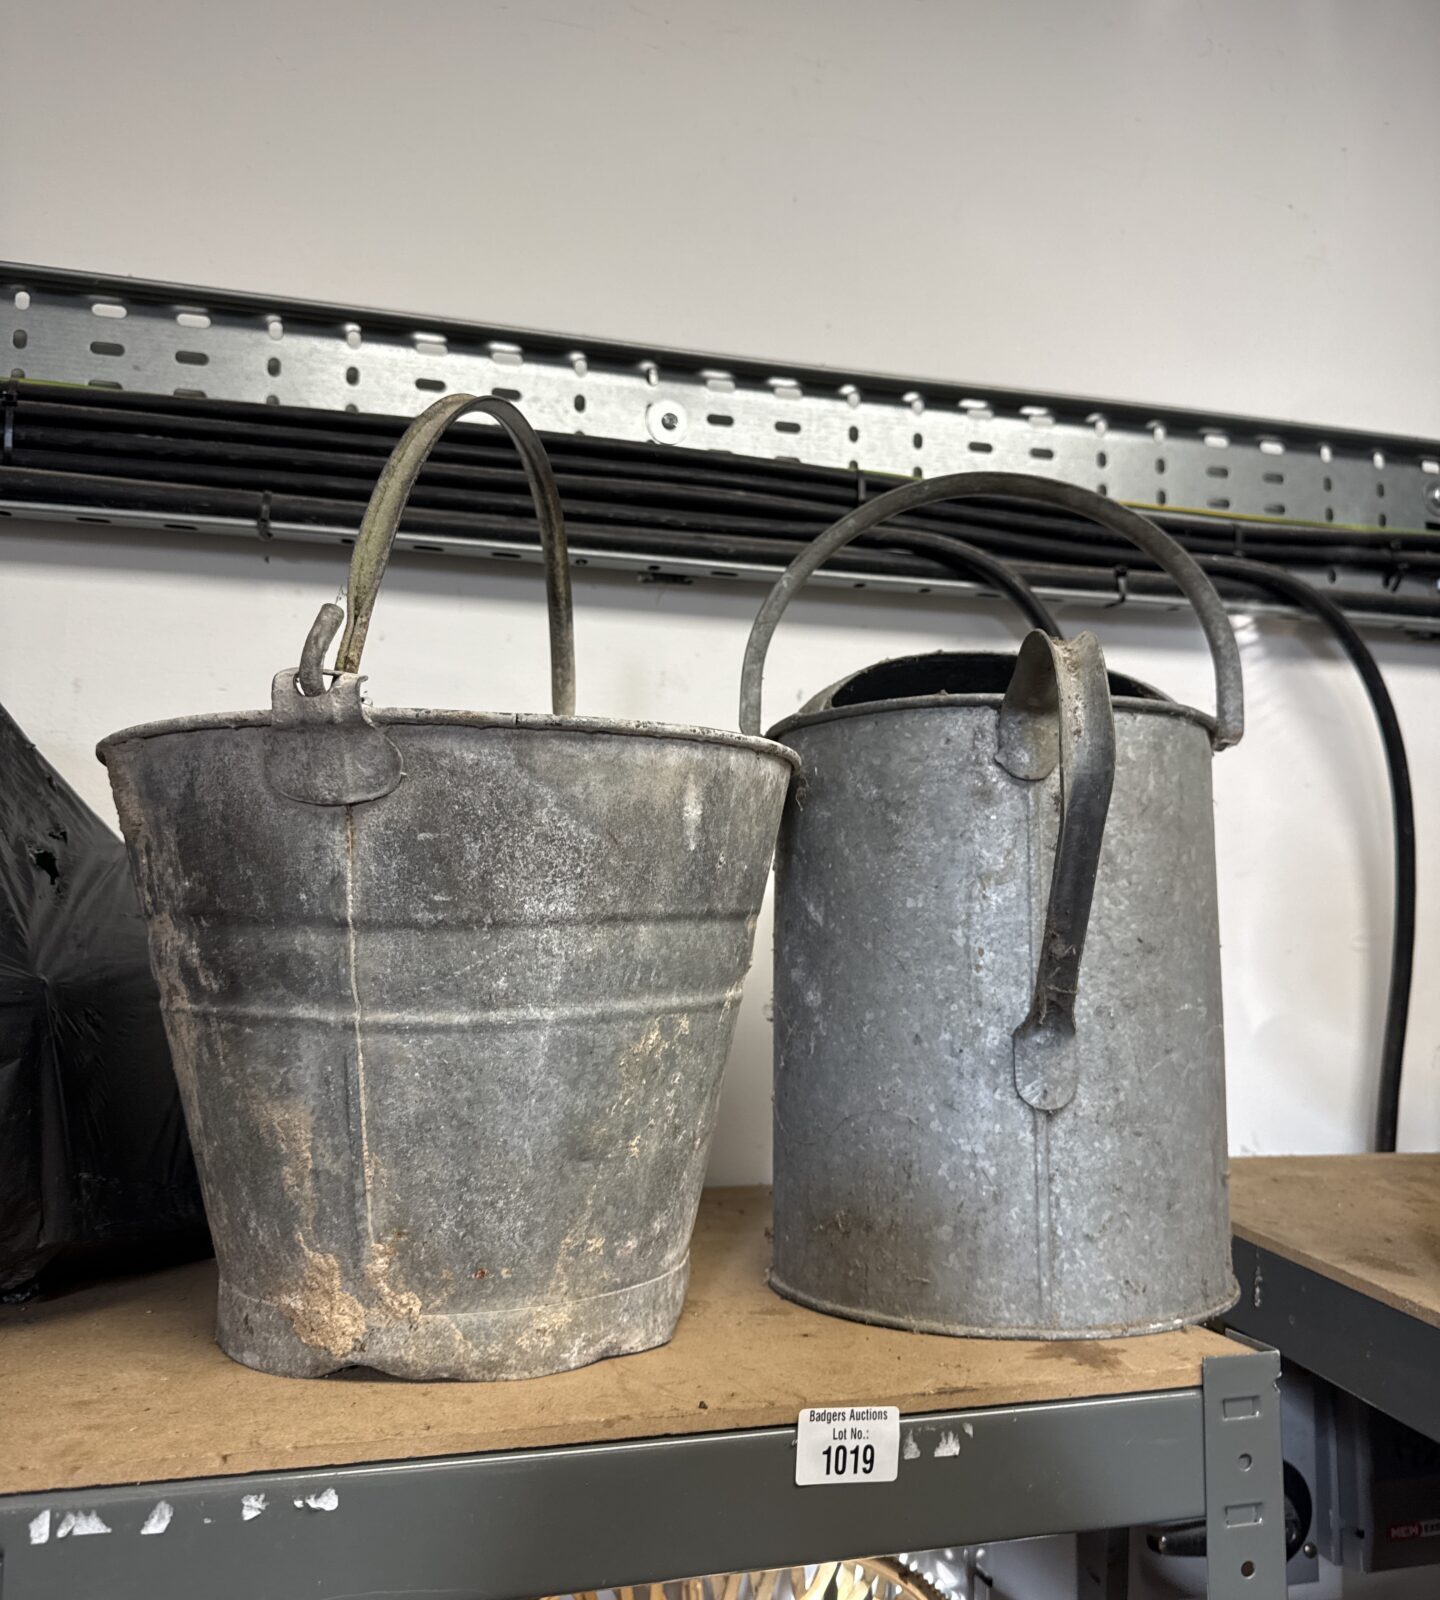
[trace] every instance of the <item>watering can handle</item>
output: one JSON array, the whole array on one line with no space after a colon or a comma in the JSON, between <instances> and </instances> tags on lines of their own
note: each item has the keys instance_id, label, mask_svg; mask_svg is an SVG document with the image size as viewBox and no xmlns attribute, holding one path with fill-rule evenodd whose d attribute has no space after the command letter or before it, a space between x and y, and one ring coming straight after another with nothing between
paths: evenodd
<instances>
[{"instance_id":1,"label":"watering can handle","mask_svg":"<svg viewBox=\"0 0 1440 1600\"><path fill-rule=\"evenodd\" d=\"M764 664L770 641L788 604L812 573L841 548L894 515L941 501L979 498L1010 497L1058 506L1124 537L1150 556L1177 584L1197 614L1213 657L1216 692L1216 714L1208 722L1213 746L1217 751L1239 742L1243 732L1243 685L1239 652L1219 595L1192 556L1145 517L1118 503L1073 485L1024 474L976 471L914 481L883 494L847 514L803 549L774 584L752 626L742 670L739 725L743 733L757 735L762 731L761 700Z\"/></svg>"},{"instance_id":2,"label":"watering can handle","mask_svg":"<svg viewBox=\"0 0 1440 1600\"><path fill-rule=\"evenodd\" d=\"M1014 777L1034 783L1059 768L1058 832L1030 1010L1013 1033L1015 1087L1023 1100L1038 1110L1056 1111L1068 1104L1076 1088L1076 1065L1072 1048L1080 970L1115 771L1115 729L1104 657L1095 635L1085 631L1067 644L1036 629L1024 639L999 712L995 761Z\"/></svg>"},{"instance_id":3,"label":"watering can handle","mask_svg":"<svg viewBox=\"0 0 1440 1600\"><path fill-rule=\"evenodd\" d=\"M370 619L404 508L421 468L450 424L466 413L480 412L490 416L504 429L518 449L534 501L544 555L549 621L553 713L565 717L575 710L575 671L569 571L563 514L553 471L538 435L515 406L499 398L454 394L436 402L410 424L389 458L372 493L353 551L348 584L348 616L335 667L342 674L358 673ZM319 664L339 624L337 607L323 608L308 637L300 671L300 685L307 696L325 692Z\"/></svg>"}]
</instances>

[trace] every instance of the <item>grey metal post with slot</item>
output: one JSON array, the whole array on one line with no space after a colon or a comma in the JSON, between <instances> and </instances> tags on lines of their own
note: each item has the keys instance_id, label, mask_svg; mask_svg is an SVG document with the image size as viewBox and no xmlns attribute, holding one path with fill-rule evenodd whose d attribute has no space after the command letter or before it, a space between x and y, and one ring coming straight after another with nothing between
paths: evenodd
<instances>
[{"instance_id":1,"label":"grey metal post with slot","mask_svg":"<svg viewBox=\"0 0 1440 1600\"><path fill-rule=\"evenodd\" d=\"M1208 1600L1248 1600L1258 1594L1285 1593L1285 1548L1278 1353L1258 1347L1247 1354L1205 1359L1203 1373L1207 1586Z\"/></svg>"}]
</instances>

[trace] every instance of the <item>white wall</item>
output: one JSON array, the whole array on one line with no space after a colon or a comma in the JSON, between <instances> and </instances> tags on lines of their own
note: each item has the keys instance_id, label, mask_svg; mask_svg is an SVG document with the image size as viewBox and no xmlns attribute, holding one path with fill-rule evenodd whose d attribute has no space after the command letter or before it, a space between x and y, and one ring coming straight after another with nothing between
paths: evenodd
<instances>
[{"instance_id":1,"label":"white wall","mask_svg":"<svg viewBox=\"0 0 1440 1600\"><path fill-rule=\"evenodd\" d=\"M374 0L259 0L229 8L173 0L53 0L8 12L0 71L0 252L12 258L847 365L1440 434L1440 213L1416 178L1440 144L1440 8L1425 0L1170 3L859 4L857 0L691 0L657 6L446 0L405 7ZM1356 1149L1367 1134L1388 950L1387 799L1369 714L1351 673L1313 628L1240 622L1251 706L1248 739L1216 766L1234 1147L1241 1150ZM47 751L102 808L93 739L125 721L254 703L338 578L338 554L12 526L0 538L0 692ZM372 667L382 700L502 707L542 702L535 577L477 564L401 558L381 609ZM758 596L745 588L656 589L595 575L577 586L583 703L603 710L730 724L742 634ZM1404 1115L1407 1144L1440 1141L1440 999L1436 995L1440 733L1431 710L1440 648L1384 636L1376 641L1405 721L1421 808L1422 919ZM787 623L771 705L784 707L849 665L924 644L1009 637L1000 612L818 593ZM766 928L741 1024L714 1161L719 1179L758 1178L768 1169ZM1193 628L1110 612L1100 619L1116 664L1202 702L1209 682Z\"/></svg>"},{"instance_id":2,"label":"white wall","mask_svg":"<svg viewBox=\"0 0 1440 1600\"><path fill-rule=\"evenodd\" d=\"M47 0L7 7L0 51L0 103L16 131L0 143L0 245L12 258L783 358L1406 431L1440 433L1440 298L1431 291L1440 220L1428 179L1440 141L1434 0L1085 0L656 0L628 5L595 0L255 0L229 5L182 0Z\"/></svg>"}]
</instances>

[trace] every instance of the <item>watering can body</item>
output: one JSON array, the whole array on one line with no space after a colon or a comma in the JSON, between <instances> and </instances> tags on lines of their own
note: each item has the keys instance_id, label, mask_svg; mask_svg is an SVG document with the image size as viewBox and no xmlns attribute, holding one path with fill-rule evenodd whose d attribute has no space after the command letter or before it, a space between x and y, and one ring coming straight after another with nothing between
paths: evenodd
<instances>
[{"instance_id":1,"label":"watering can body","mask_svg":"<svg viewBox=\"0 0 1440 1600\"><path fill-rule=\"evenodd\" d=\"M1116 759L1067 1063L1069 1100L1054 1111L1033 1105L1016 1085L1014 1032L1030 1006L1054 863L1060 778L1018 779L996 761L1001 693L957 692L867 702L863 672L773 730L803 761L777 850L775 1005L775 1288L819 1309L925 1331L1033 1337L1096 1336L1152 1331L1203 1318L1233 1303L1226 1195L1225 1085L1208 730L1187 709L1112 674ZM1013 662L948 656L926 666L951 684L1004 682Z\"/></svg>"}]
</instances>

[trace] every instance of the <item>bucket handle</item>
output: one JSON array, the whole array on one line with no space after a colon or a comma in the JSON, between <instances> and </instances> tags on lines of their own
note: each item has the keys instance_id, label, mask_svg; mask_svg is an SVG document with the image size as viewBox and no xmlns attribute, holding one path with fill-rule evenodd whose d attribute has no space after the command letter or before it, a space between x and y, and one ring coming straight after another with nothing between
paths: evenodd
<instances>
[{"instance_id":1,"label":"bucket handle","mask_svg":"<svg viewBox=\"0 0 1440 1600\"><path fill-rule=\"evenodd\" d=\"M351 805L387 797L405 777L400 749L370 718L361 697L360 663L370 619L404 508L421 468L451 422L473 410L493 416L517 446L534 501L544 556L549 617L552 705L556 716L574 713L575 689L572 616L566 538L557 484L540 439L517 408L498 398L456 394L436 402L409 425L390 456L369 500L352 556L347 593L348 615L334 602L323 605L307 636L298 667L283 670L273 679L271 719L264 760L267 783L283 797L314 806ZM334 672L327 674L322 662L343 621L346 625Z\"/></svg>"},{"instance_id":2,"label":"bucket handle","mask_svg":"<svg viewBox=\"0 0 1440 1600\"><path fill-rule=\"evenodd\" d=\"M1053 1113L1069 1103L1076 1089L1076 1064L1072 1048L1080 970L1115 772L1115 729L1105 661L1098 640L1088 631L1065 643L1036 629L1023 640L998 716L996 762L1008 773L1029 783L1043 779L1058 768L1058 832L1031 1004L1026 1016L1013 1033L1014 1082L1020 1097L1036 1109Z\"/></svg>"},{"instance_id":3,"label":"bucket handle","mask_svg":"<svg viewBox=\"0 0 1440 1600\"><path fill-rule=\"evenodd\" d=\"M575 670L570 580L564 518L555 477L539 436L515 406L500 398L456 393L437 401L411 423L390 455L370 498L353 551L347 590L348 615L336 662L336 674L358 674L372 612L403 512L421 468L449 426L460 417L476 411L494 418L517 447L533 498L544 558L549 621L552 709L556 716L572 716L575 708ZM320 663L340 623L338 607L323 607L307 639L299 675L301 691L308 696L325 693Z\"/></svg>"},{"instance_id":4,"label":"bucket handle","mask_svg":"<svg viewBox=\"0 0 1440 1600\"><path fill-rule=\"evenodd\" d=\"M1237 744L1243 733L1243 683L1238 646L1216 589L1191 555L1147 518L1116 502L1071 484L1025 474L977 471L915 481L884 493L847 514L798 553L770 590L751 628L742 671L739 723L742 733L758 735L762 729L761 704L764 665L771 639L790 601L814 571L844 546L892 516L941 501L996 497L1016 498L1057 506L1103 527L1137 545L1172 578L1196 612L1213 658L1216 696L1216 716L1205 719L1215 751Z\"/></svg>"}]
</instances>

